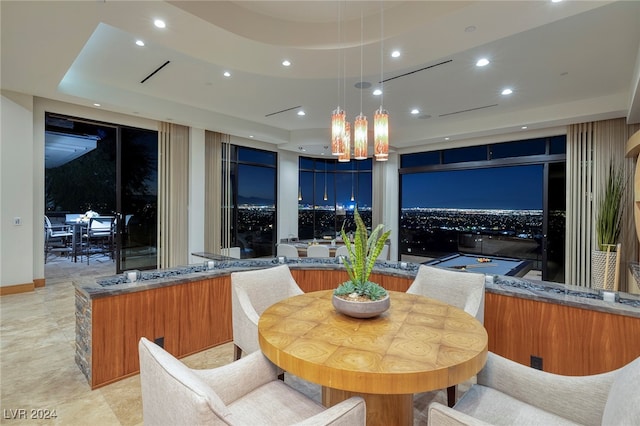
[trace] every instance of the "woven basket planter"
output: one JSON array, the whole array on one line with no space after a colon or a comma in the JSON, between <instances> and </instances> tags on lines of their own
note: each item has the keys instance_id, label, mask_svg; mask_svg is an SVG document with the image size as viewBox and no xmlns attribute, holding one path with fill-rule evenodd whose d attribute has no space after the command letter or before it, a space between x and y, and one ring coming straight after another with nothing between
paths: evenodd
<instances>
[{"instance_id":1,"label":"woven basket planter","mask_svg":"<svg viewBox=\"0 0 640 426\"><path fill-rule=\"evenodd\" d=\"M592 273L592 289L600 289L613 291L616 265L617 252L609 252L608 269L607 268L607 252L603 251L595 250L592 253L591 263ZM607 274L606 285L605 283L605 270L607 270Z\"/></svg>"}]
</instances>

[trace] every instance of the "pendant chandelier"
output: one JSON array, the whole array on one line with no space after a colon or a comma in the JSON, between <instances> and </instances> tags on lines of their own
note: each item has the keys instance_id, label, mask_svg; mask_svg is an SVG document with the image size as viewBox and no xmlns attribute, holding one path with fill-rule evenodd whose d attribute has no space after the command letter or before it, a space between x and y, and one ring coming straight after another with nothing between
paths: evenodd
<instances>
[{"instance_id":1,"label":"pendant chandelier","mask_svg":"<svg viewBox=\"0 0 640 426\"><path fill-rule=\"evenodd\" d=\"M332 134L331 147L332 155L340 155L344 154L345 148L343 139L345 131L345 121L346 115L345 111L338 106L336 110L333 111L332 116Z\"/></svg>"},{"instance_id":2,"label":"pendant chandelier","mask_svg":"<svg viewBox=\"0 0 640 426\"><path fill-rule=\"evenodd\" d=\"M380 21L381 19L380 60L380 67L381 101L380 108L374 113L374 155L377 161L388 161L388 147L389 143L388 138L388 112L383 108L384 86L383 64L384 62L384 31L383 8L382 2L381 0Z\"/></svg>"},{"instance_id":3,"label":"pendant chandelier","mask_svg":"<svg viewBox=\"0 0 640 426\"><path fill-rule=\"evenodd\" d=\"M347 162L351 160L351 125L346 119L346 112L338 106L332 113L331 124L331 153L339 157L338 162ZM374 139L373 152L377 161L388 161L389 138L388 125L389 114L383 107L383 92L382 94L380 108L374 112ZM353 139L353 158L357 160L367 159L368 153L368 124L366 116L362 112L362 90L360 96L360 113L355 119L353 125L354 130ZM381 21L381 46L380 50L381 64L380 71L381 75L380 82L382 93L384 83L383 72L384 48L384 31L383 6L381 1L380 17ZM361 10L360 80L362 84L363 76L364 18ZM340 43L342 43L342 31L339 5ZM340 76L339 78L338 90L340 93Z\"/></svg>"},{"instance_id":4,"label":"pendant chandelier","mask_svg":"<svg viewBox=\"0 0 640 426\"><path fill-rule=\"evenodd\" d=\"M342 142L343 148L343 152L339 155L338 160L340 162L349 162L350 160L351 142L350 144L351 134L351 126L349 122L345 122Z\"/></svg>"},{"instance_id":5,"label":"pendant chandelier","mask_svg":"<svg viewBox=\"0 0 640 426\"><path fill-rule=\"evenodd\" d=\"M332 155L341 156L344 154L345 150L344 141L346 114L344 110L338 105L336 109L333 111L331 121L331 151ZM342 42L342 31L341 8L339 3L338 8L339 34L339 41ZM341 89L340 85L341 79L341 60L342 56L340 56L339 64L338 83L338 100L340 100L340 95Z\"/></svg>"}]
</instances>

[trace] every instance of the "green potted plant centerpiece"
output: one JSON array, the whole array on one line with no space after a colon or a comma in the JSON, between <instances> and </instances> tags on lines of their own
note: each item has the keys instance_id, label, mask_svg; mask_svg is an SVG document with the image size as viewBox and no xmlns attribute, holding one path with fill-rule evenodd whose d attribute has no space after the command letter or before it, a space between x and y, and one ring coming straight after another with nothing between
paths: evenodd
<instances>
[{"instance_id":1,"label":"green potted plant centerpiece","mask_svg":"<svg viewBox=\"0 0 640 426\"><path fill-rule=\"evenodd\" d=\"M619 267L617 250L619 246L618 242L622 224L623 199L625 187L624 175L622 169L610 164L607 179L597 207L596 226L597 248L592 254L592 279L594 288L617 291L615 279L615 271Z\"/></svg>"},{"instance_id":2,"label":"green potted plant centerpiece","mask_svg":"<svg viewBox=\"0 0 640 426\"><path fill-rule=\"evenodd\" d=\"M377 258L383 249L391 231L383 232L385 226L380 224L369 234L365 225L356 208L354 215L356 229L352 243L342 226L341 235L349 255L344 257L343 263L350 279L341 284L333 292L333 304L336 310L352 317L365 318L376 316L388 309L390 305L389 293L381 286L368 280Z\"/></svg>"}]
</instances>

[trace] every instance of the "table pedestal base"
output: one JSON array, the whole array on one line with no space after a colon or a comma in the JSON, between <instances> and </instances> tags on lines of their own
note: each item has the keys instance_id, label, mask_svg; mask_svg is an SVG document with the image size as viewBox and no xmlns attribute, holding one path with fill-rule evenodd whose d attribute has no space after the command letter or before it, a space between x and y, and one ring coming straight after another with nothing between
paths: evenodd
<instances>
[{"instance_id":1,"label":"table pedestal base","mask_svg":"<svg viewBox=\"0 0 640 426\"><path fill-rule=\"evenodd\" d=\"M322 401L324 406L330 407L353 396L360 396L366 401L366 422L367 426L382 425L382 426L395 425L402 425L413 426L413 394L372 394L351 392L322 386Z\"/></svg>"}]
</instances>

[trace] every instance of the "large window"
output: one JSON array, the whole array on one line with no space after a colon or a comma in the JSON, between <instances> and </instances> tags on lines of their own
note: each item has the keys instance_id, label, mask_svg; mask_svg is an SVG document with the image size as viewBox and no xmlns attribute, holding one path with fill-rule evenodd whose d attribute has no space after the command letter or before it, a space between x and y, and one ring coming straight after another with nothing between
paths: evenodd
<instances>
[{"instance_id":1,"label":"large window","mask_svg":"<svg viewBox=\"0 0 640 426\"><path fill-rule=\"evenodd\" d=\"M298 234L299 239L307 239L327 237L335 237L343 227L348 232L354 231L353 211L356 207L367 225L371 227L372 179L372 163L371 159L341 163L333 159L319 159L300 157L299 161Z\"/></svg>"},{"instance_id":2,"label":"large window","mask_svg":"<svg viewBox=\"0 0 640 426\"><path fill-rule=\"evenodd\" d=\"M240 247L242 258L248 258L272 256L275 243L277 174L277 154L273 152L231 145L229 162L225 157L223 164L228 164L231 170L232 211L231 238L232 246Z\"/></svg>"},{"instance_id":3,"label":"large window","mask_svg":"<svg viewBox=\"0 0 640 426\"><path fill-rule=\"evenodd\" d=\"M502 256L532 260L535 269L542 271L543 280L562 281L564 276L564 216L565 212L564 189L565 137L553 137L405 155L401 157L400 180L401 184L400 253L429 257L437 257L454 252Z\"/></svg>"}]
</instances>

